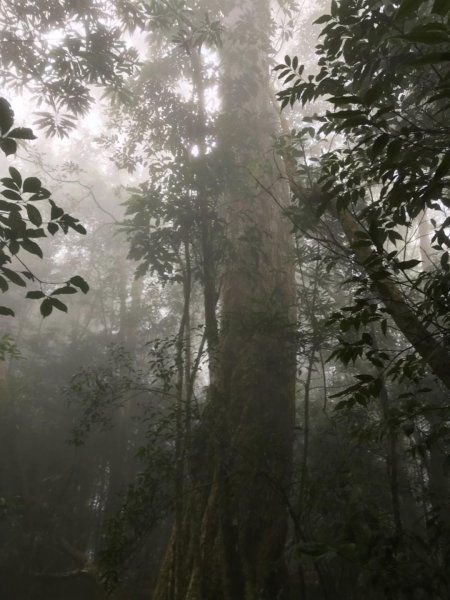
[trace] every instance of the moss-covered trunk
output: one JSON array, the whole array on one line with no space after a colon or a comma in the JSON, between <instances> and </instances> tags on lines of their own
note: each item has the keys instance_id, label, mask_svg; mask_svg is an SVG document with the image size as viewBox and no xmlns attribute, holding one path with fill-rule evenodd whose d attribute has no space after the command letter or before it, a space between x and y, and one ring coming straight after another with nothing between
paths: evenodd
<instances>
[{"instance_id":1,"label":"moss-covered trunk","mask_svg":"<svg viewBox=\"0 0 450 600\"><path fill-rule=\"evenodd\" d=\"M222 173L226 174L226 189L221 210L225 222L228 252L221 284L220 311L220 340L214 354L213 384L201 427L192 445L183 524L174 529L154 594L154 600L231 600L287 597L287 582L284 573L283 553L287 524L286 496L290 478L294 421L295 357L294 335L295 311L294 279L288 223L281 208L289 199L280 164L275 160L272 145L277 121L270 95L268 58L270 21L269 2L254 0L243 2L234 0L224 3L226 33L222 53L222 114L218 136L223 157Z\"/></svg>"}]
</instances>

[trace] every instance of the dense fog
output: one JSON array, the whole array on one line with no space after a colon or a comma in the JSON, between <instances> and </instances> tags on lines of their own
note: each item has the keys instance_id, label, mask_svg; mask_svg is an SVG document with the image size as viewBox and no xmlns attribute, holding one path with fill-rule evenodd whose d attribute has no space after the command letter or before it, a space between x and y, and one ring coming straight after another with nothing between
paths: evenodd
<instances>
[{"instance_id":1,"label":"dense fog","mask_svg":"<svg viewBox=\"0 0 450 600\"><path fill-rule=\"evenodd\" d=\"M450 599L450 5L447 0L167 0L0 0L0 596L1 600L444 600Z\"/></svg>"}]
</instances>

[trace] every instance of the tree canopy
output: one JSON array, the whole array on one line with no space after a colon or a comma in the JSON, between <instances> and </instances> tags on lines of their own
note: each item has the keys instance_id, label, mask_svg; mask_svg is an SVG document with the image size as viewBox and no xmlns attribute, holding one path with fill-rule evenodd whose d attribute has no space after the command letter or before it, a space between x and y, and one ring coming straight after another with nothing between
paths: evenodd
<instances>
[{"instance_id":1,"label":"tree canopy","mask_svg":"<svg viewBox=\"0 0 450 600\"><path fill-rule=\"evenodd\" d=\"M3 1L0 5L0 145L6 165L0 188L0 285L6 305L0 312L0 475L0 577L10 597L36 600L151 599L156 600L335 600L446 600L450 593L450 424L449 217L450 7L447 0L333 0L329 3L257 0L94 0ZM33 129L18 125L15 110Z\"/></svg>"}]
</instances>

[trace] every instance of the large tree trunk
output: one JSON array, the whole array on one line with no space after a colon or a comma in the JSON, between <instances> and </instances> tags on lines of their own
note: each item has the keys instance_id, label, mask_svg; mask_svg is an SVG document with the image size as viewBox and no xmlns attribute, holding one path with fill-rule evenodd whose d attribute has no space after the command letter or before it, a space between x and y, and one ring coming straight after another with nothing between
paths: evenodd
<instances>
[{"instance_id":1,"label":"large tree trunk","mask_svg":"<svg viewBox=\"0 0 450 600\"><path fill-rule=\"evenodd\" d=\"M222 281L220 339L215 353L209 404L204 412L202 425L192 443L189 489L185 494L183 523L174 528L154 594L155 600L200 600L282 598L287 596L283 557L287 513L286 498L290 478L294 424L295 362L295 306L294 279L288 223L282 213L289 195L273 156L271 136L276 133L277 116L271 104L267 56L270 15L269 2L232 0L224 5L226 32L222 54L223 64L222 92L223 110L219 140L226 157L223 171L227 173L228 183L223 202L229 252Z\"/></svg>"},{"instance_id":2,"label":"large tree trunk","mask_svg":"<svg viewBox=\"0 0 450 600\"><path fill-rule=\"evenodd\" d=\"M400 287L391 278L379 276L380 264L376 252L366 247L357 246L358 235L361 231L361 227L356 219L348 209L338 210L330 205L330 212L338 218L344 232L352 248L357 261L370 277L374 289L383 302L396 325L435 375L439 378L446 387L450 391L450 371L448 367L450 363L450 354L446 345L443 341L425 326L402 293Z\"/></svg>"}]
</instances>

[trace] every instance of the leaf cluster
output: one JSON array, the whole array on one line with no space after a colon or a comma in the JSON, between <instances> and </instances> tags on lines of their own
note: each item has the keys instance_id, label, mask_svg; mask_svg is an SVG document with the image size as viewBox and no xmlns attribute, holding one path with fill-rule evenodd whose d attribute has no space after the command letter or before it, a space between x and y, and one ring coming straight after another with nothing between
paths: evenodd
<instances>
[{"instance_id":1,"label":"leaf cluster","mask_svg":"<svg viewBox=\"0 0 450 600\"><path fill-rule=\"evenodd\" d=\"M450 4L437 0L405 0L398 2L367 0L333 0L329 12L315 22L323 26L317 51L320 69L316 75L304 75L304 67L297 58L288 56L275 69L286 86L278 95L282 108L299 102L304 105L320 99L330 102L330 108L316 118L317 135L334 136L336 148L322 153L316 174L324 201L322 210L331 204L339 211L350 211L360 227L351 243L353 251L363 250L366 258L361 266L370 275L356 292L357 300L332 318L342 336L333 356L347 364L363 357L372 362L375 369L385 368L389 363L388 356L381 360L378 352L371 356L370 328L378 323L385 335L389 324L385 310L373 299L375 282L401 286L407 299L430 330L430 336L446 338L448 328L448 252L449 244L447 211L450 205L450 130L448 124L450 103ZM438 258L436 269L420 272L421 261L406 251L415 221L427 209L441 216L434 221L433 251ZM416 378L410 363L418 364L413 352L410 358L394 362L389 371L392 377L408 376ZM360 339L349 339L349 332L357 333L359 328L366 331Z\"/></svg>"},{"instance_id":2,"label":"leaf cluster","mask_svg":"<svg viewBox=\"0 0 450 600\"><path fill-rule=\"evenodd\" d=\"M18 91L25 86L34 94L38 105L44 104L49 110L38 113L37 125L44 129L47 135L65 137L73 127L77 117L86 114L94 99L89 90L92 85L109 86L117 90L123 88L125 76L133 74L138 66L137 52L123 41L123 31L143 24L141 7L130 0L79 2L44 0L38 3L2 0L0 7L0 77L8 87Z\"/></svg>"},{"instance_id":3,"label":"leaf cluster","mask_svg":"<svg viewBox=\"0 0 450 600\"><path fill-rule=\"evenodd\" d=\"M51 292L43 292L43 282L29 269L24 261L23 252L43 258L43 252L37 240L55 235L59 230L66 234L72 230L83 235L87 232L77 219L68 214L52 200L50 191L43 187L41 180L36 177L23 177L17 169L11 166L9 170L9 177L1 177L0 200L0 289L2 293L7 292L11 284L21 287L26 287L29 281L40 283L40 289L29 291L25 297L36 300L42 300L40 307L41 315L46 317L55 309L67 312L67 306L57 296L76 293L79 289L86 294L89 287L82 277L74 276ZM0 98L0 147L6 155L15 153L17 148L16 139L36 139L30 128L14 128L14 114L10 105L4 98ZM5 306L0 306L0 315L14 316L14 310ZM41 206L42 202L46 204L47 209L43 214Z\"/></svg>"}]
</instances>

